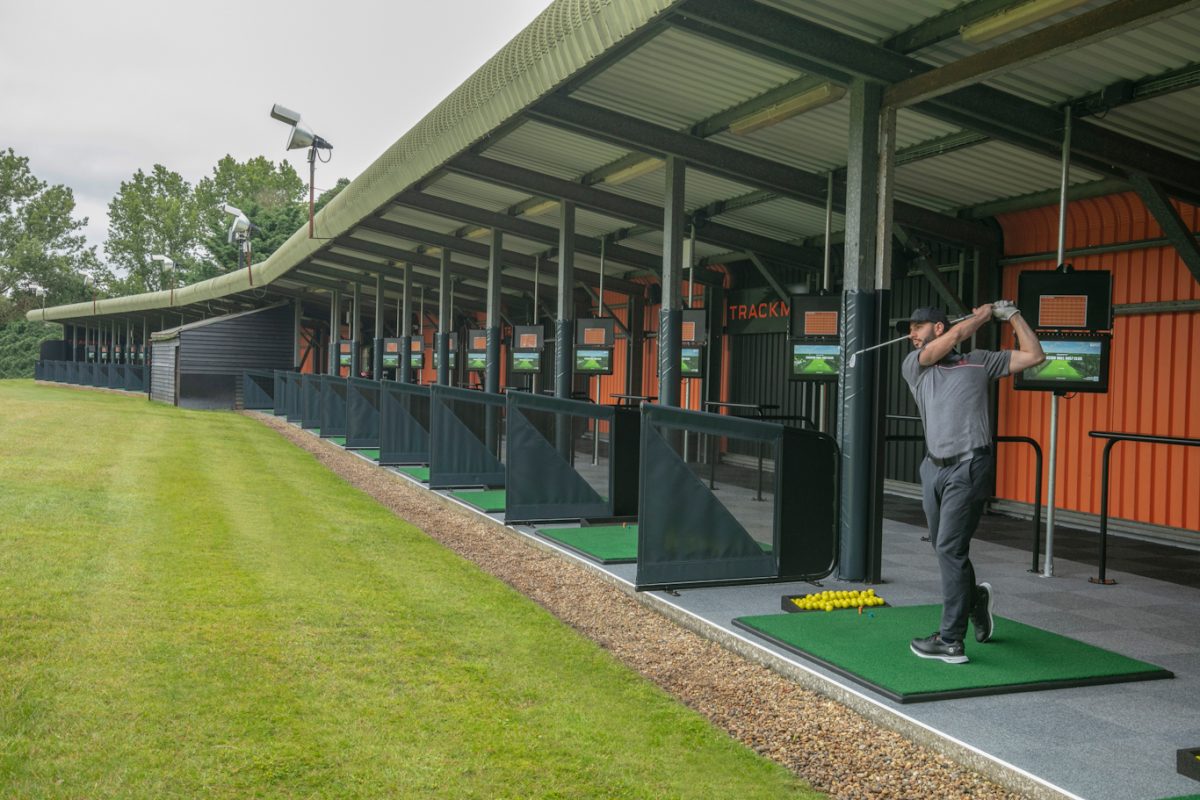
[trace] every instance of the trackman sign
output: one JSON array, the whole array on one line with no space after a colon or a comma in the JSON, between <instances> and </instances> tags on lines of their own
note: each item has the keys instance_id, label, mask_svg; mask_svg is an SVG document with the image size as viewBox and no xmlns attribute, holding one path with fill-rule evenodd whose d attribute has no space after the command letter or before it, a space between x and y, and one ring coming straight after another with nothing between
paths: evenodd
<instances>
[{"instance_id":1,"label":"trackman sign","mask_svg":"<svg viewBox=\"0 0 1200 800\"><path fill-rule=\"evenodd\" d=\"M729 335L748 334L778 333L787 331L790 312L789 305L783 301L768 287L731 292L728 296L727 313L726 320Z\"/></svg>"}]
</instances>

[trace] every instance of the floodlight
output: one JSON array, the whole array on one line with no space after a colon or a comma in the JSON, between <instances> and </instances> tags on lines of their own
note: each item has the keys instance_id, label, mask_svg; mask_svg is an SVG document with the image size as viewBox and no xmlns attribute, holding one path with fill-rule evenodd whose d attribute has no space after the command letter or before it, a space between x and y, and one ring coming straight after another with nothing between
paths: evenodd
<instances>
[{"instance_id":1,"label":"floodlight","mask_svg":"<svg viewBox=\"0 0 1200 800\"><path fill-rule=\"evenodd\" d=\"M222 211L232 216L233 220L230 226L227 236L227 242L231 244L248 236L252 226L249 220L242 211L228 203L223 203L221 207Z\"/></svg>"},{"instance_id":2,"label":"floodlight","mask_svg":"<svg viewBox=\"0 0 1200 800\"><path fill-rule=\"evenodd\" d=\"M290 125L295 125L300 122L300 114L278 104L274 104L270 113L272 118Z\"/></svg>"}]
</instances>

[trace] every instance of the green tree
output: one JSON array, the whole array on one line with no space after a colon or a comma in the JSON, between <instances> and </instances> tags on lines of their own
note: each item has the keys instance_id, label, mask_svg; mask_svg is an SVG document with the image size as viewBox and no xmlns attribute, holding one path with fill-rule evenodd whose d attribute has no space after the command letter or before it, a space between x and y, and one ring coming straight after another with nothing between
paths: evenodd
<instances>
[{"instance_id":1,"label":"green tree","mask_svg":"<svg viewBox=\"0 0 1200 800\"><path fill-rule=\"evenodd\" d=\"M72 191L63 185L49 185L32 174L27 160L9 148L0 152L0 324L18 316L43 301L37 297L42 294L47 305L74 302L88 295L83 279L90 274L101 287L109 282L110 276L100 265L93 248L87 246L83 230L87 223L87 218L75 219L75 203Z\"/></svg>"},{"instance_id":2,"label":"green tree","mask_svg":"<svg viewBox=\"0 0 1200 800\"><path fill-rule=\"evenodd\" d=\"M212 258L214 275L244 266L238 244L229 243L227 237L231 218L219 209L223 203L228 203L242 210L257 229L251 236L254 262L261 261L271 254L305 223L307 217L306 186L291 165L282 159L277 165L261 155L240 163L227 154L213 169L213 174L198 182L194 193L201 223L201 242Z\"/></svg>"},{"instance_id":3,"label":"green tree","mask_svg":"<svg viewBox=\"0 0 1200 800\"><path fill-rule=\"evenodd\" d=\"M126 274L119 289L129 294L158 290L182 283L210 257L201 246L197 207L191 186L178 174L156 163L148 175L139 169L130 180L122 182L109 207L109 226L105 250L112 264ZM165 255L178 263L178 275L172 275L170 265L151 259L155 255Z\"/></svg>"}]
</instances>

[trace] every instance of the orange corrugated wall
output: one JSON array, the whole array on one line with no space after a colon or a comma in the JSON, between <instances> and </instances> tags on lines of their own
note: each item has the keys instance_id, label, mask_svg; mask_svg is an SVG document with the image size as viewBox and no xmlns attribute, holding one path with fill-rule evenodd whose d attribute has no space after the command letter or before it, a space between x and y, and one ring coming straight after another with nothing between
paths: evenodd
<instances>
[{"instance_id":1,"label":"orange corrugated wall","mask_svg":"<svg viewBox=\"0 0 1200 800\"><path fill-rule=\"evenodd\" d=\"M1087 435L1091 429L1200 438L1200 312L1115 316L1108 394L1080 394L1060 402L1056 508L1099 514L1102 442ZM1116 444L1111 456L1109 514L1115 517L1200 532L1200 448L1129 443ZM1200 287L1171 245L1066 259L1077 269L1108 269L1113 272L1114 304L1200 299ZM1068 208L1066 250L1162 237L1162 231L1136 194L1126 193L1072 202ZM1016 391L1008 380L1000 388L998 425L1000 435L1026 435L1041 443L1048 462L1050 399L1049 393ZM1005 256L1056 251L1058 205L997 217L1005 233ZM1027 446L1008 444L998 449L997 496L1030 503L1034 497L1034 459ZM1003 273L1003 297L1015 299L1020 271L1055 268L1054 259L1006 266ZM1200 208L1175 204L1191 231L1200 231Z\"/></svg>"}]
</instances>

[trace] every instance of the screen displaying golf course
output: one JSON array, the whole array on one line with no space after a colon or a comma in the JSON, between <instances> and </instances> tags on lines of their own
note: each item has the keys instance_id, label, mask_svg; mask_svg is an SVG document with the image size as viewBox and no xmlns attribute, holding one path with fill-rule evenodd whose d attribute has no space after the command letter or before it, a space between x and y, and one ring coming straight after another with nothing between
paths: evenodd
<instances>
[{"instance_id":1,"label":"screen displaying golf course","mask_svg":"<svg viewBox=\"0 0 1200 800\"><path fill-rule=\"evenodd\" d=\"M685 346L681 348L681 376L698 378L703 376L702 365L702 349L699 347L693 347Z\"/></svg>"},{"instance_id":2,"label":"screen displaying golf course","mask_svg":"<svg viewBox=\"0 0 1200 800\"><path fill-rule=\"evenodd\" d=\"M512 354L512 371L515 373L536 373L540 372L541 366L541 352L528 352L514 351Z\"/></svg>"},{"instance_id":3,"label":"screen displaying golf course","mask_svg":"<svg viewBox=\"0 0 1200 800\"><path fill-rule=\"evenodd\" d=\"M1107 390L1107 340L1102 338L1080 338L1064 339L1042 338L1041 344L1047 359L1041 364L1027 369L1018 376L1016 388L1050 390L1103 392Z\"/></svg>"},{"instance_id":4,"label":"screen displaying golf course","mask_svg":"<svg viewBox=\"0 0 1200 800\"><path fill-rule=\"evenodd\" d=\"M467 352L467 369L474 371L482 371L486 369L486 351L476 351L472 350Z\"/></svg>"},{"instance_id":5,"label":"screen displaying golf course","mask_svg":"<svg viewBox=\"0 0 1200 800\"><path fill-rule=\"evenodd\" d=\"M578 349L575 353L575 372L583 374L612 374L612 349Z\"/></svg>"},{"instance_id":6,"label":"screen displaying golf course","mask_svg":"<svg viewBox=\"0 0 1200 800\"><path fill-rule=\"evenodd\" d=\"M420 370L424 368L424 356L423 352L414 352L410 354L410 367L414 370Z\"/></svg>"},{"instance_id":7,"label":"screen displaying golf course","mask_svg":"<svg viewBox=\"0 0 1200 800\"><path fill-rule=\"evenodd\" d=\"M792 379L822 379L827 380L836 379L839 371L840 361L840 345L824 345L801 343L792 343Z\"/></svg>"},{"instance_id":8,"label":"screen displaying golf course","mask_svg":"<svg viewBox=\"0 0 1200 800\"><path fill-rule=\"evenodd\" d=\"M388 369L396 369L399 365L399 353L391 353L385 352L383 355L383 368Z\"/></svg>"}]
</instances>

